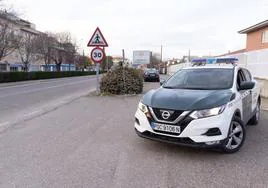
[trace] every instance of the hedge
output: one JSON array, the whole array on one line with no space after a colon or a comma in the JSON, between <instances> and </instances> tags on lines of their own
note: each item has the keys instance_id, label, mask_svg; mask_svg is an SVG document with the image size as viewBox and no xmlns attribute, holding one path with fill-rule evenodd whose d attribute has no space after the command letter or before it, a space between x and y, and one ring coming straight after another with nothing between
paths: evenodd
<instances>
[{"instance_id":1,"label":"hedge","mask_svg":"<svg viewBox=\"0 0 268 188\"><path fill-rule=\"evenodd\" d=\"M101 93L106 94L113 94L117 95L130 94L138 94L142 93L143 89L143 77L140 71L132 68L124 68L120 67L106 74L106 75L102 77L101 81L100 86Z\"/></svg>"},{"instance_id":2,"label":"hedge","mask_svg":"<svg viewBox=\"0 0 268 188\"><path fill-rule=\"evenodd\" d=\"M81 76L94 75L97 73L94 71L89 72L87 71L66 71L64 72L0 72L0 83L13 82L22 81L33 80L46 79L59 78L68 77ZM103 73L102 71L101 73Z\"/></svg>"}]
</instances>

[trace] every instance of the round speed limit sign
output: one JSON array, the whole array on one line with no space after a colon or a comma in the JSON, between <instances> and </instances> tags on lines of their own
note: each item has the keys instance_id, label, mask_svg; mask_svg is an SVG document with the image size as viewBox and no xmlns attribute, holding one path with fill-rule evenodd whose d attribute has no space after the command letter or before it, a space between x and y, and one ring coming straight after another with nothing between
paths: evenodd
<instances>
[{"instance_id":1,"label":"round speed limit sign","mask_svg":"<svg viewBox=\"0 0 268 188\"><path fill-rule=\"evenodd\" d=\"M96 63L100 63L104 60L105 56L105 52L103 51L104 50L98 47L97 47L95 48L91 51L91 59Z\"/></svg>"}]
</instances>

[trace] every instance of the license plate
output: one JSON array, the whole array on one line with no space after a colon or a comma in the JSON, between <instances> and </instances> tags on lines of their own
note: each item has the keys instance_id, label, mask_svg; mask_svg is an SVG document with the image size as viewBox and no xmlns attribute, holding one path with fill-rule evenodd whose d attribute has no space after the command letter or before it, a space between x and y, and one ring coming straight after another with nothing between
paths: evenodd
<instances>
[{"instance_id":1,"label":"license plate","mask_svg":"<svg viewBox=\"0 0 268 188\"><path fill-rule=\"evenodd\" d=\"M155 74L150 74L150 76L155 76Z\"/></svg>"},{"instance_id":2,"label":"license plate","mask_svg":"<svg viewBox=\"0 0 268 188\"><path fill-rule=\"evenodd\" d=\"M180 126L176 126L164 124L154 123L152 123L152 129L157 131L161 131L173 133L180 133L181 131Z\"/></svg>"}]
</instances>

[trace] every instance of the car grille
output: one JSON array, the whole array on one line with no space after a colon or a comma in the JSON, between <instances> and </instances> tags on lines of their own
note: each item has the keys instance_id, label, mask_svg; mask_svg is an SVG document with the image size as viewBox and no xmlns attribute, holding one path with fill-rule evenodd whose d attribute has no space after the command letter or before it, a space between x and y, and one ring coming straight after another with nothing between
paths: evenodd
<instances>
[{"instance_id":1,"label":"car grille","mask_svg":"<svg viewBox=\"0 0 268 188\"><path fill-rule=\"evenodd\" d=\"M174 110L176 111L172 110L166 110L155 108L153 108L153 111L157 118L157 119L165 121L169 121L171 122L176 120L184 111ZM162 113L165 111L167 111L171 114L169 118L168 119L164 119L162 116Z\"/></svg>"}]
</instances>

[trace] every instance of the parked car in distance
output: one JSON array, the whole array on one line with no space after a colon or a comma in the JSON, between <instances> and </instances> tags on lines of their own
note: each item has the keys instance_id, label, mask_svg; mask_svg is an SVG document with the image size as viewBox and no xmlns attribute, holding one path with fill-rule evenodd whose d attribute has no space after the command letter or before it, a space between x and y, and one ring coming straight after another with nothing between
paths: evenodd
<instances>
[{"instance_id":1,"label":"parked car in distance","mask_svg":"<svg viewBox=\"0 0 268 188\"><path fill-rule=\"evenodd\" d=\"M157 70L153 68L149 69L145 69L143 76L144 76L144 81L155 81L159 82L160 80L160 78L158 70Z\"/></svg>"}]
</instances>

